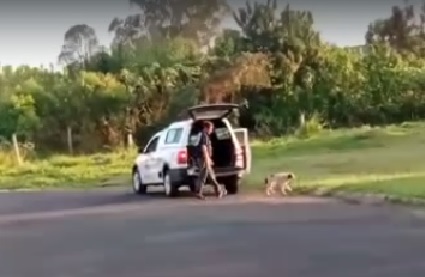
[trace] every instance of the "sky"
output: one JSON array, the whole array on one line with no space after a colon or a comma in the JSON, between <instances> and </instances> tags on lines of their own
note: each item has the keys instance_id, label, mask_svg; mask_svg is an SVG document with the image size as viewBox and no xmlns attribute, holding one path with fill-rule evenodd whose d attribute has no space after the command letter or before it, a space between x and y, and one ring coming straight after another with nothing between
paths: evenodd
<instances>
[{"instance_id":1,"label":"sky","mask_svg":"<svg viewBox=\"0 0 425 277\"><path fill-rule=\"evenodd\" d=\"M48 65L56 62L62 44L65 31L71 26L77 24L88 24L95 29L101 44L108 45L113 40L107 29L109 24L114 17L124 17L129 14L137 12L137 8L129 5L128 0L0 0L0 64L16 66L26 64L32 66ZM343 46L363 44L367 25L375 19L390 16L391 6L404 4L402 0L287 0L278 0L281 7L289 3L295 9L309 10L313 12L316 29L321 32L321 37L327 41ZM244 6L245 0L227 0L233 8ZM223 22L228 27L235 27L233 20L229 18ZM410 3L415 4L421 0L410 0Z\"/></svg>"}]
</instances>

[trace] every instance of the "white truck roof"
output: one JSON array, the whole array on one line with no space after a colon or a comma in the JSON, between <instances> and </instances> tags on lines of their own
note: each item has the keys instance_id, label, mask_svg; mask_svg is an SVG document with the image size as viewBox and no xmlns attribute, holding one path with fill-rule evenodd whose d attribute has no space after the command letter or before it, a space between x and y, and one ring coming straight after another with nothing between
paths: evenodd
<instances>
[{"instance_id":1,"label":"white truck roof","mask_svg":"<svg viewBox=\"0 0 425 277\"><path fill-rule=\"evenodd\" d=\"M192 124L192 120L186 120L184 121L179 121L171 123L166 129L170 128L185 127L190 124Z\"/></svg>"}]
</instances>

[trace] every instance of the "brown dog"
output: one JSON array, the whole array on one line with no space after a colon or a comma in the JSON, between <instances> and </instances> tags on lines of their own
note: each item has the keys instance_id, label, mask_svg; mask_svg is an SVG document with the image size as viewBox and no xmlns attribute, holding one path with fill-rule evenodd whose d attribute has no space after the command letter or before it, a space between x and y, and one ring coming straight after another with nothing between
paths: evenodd
<instances>
[{"instance_id":1,"label":"brown dog","mask_svg":"<svg viewBox=\"0 0 425 277\"><path fill-rule=\"evenodd\" d=\"M288 192L292 191L291 183L295 180L295 175L291 172L279 172L268 176L265 180L266 195L270 196L270 195L274 194L277 186L279 186L281 191L282 195L287 195L287 191Z\"/></svg>"}]
</instances>

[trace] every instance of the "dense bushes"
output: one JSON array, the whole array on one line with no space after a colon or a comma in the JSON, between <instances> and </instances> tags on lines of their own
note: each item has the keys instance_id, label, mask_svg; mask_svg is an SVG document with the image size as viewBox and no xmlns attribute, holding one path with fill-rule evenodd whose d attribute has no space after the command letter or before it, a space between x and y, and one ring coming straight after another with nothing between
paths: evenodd
<instances>
[{"instance_id":1,"label":"dense bushes","mask_svg":"<svg viewBox=\"0 0 425 277\"><path fill-rule=\"evenodd\" d=\"M21 141L35 142L37 149L58 150L66 149L66 129L72 127L75 150L80 151L96 150L105 145L112 146L122 144L127 132L132 132L140 142L149 137L150 133L180 115L185 108L201 100L215 101L224 100L239 101L243 98L249 99L250 107L249 112L241 115L241 123L261 135L279 135L297 131L301 136L324 127L337 127L370 124L375 125L425 119L425 59L417 50L407 54L405 48L397 50L397 45L371 41L368 45L346 49L330 45L320 40L319 34L314 30L313 16L310 12L294 11L288 7L279 12L280 17L269 17L278 10L272 0L267 3L244 7L235 16L236 23L241 27L242 33L228 30L217 39L217 46L209 55L202 53L199 42L193 37L178 34L153 39L126 37L131 43L124 42L123 36L116 40L110 51L98 51L68 64L64 73L54 72L50 69L23 67L16 68L2 67L0 74L0 136L6 138L17 132ZM306 125L299 128L302 115L306 120ZM95 34L91 31L89 40L93 43ZM246 51L263 54L246 55Z\"/></svg>"}]
</instances>

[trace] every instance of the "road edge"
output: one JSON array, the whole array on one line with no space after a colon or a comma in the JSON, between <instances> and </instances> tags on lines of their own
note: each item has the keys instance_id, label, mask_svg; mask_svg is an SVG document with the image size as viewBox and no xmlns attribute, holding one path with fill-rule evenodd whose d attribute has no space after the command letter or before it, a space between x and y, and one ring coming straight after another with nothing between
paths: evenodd
<instances>
[{"instance_id":1,"label":"road edge","mask_svg":"<svg viewBox=\"0 0 425 277\"><path fill-rule=\"evenodd\" d=\"M363 204L372 205L382 205L389 204L416 207L425 207L425 199L410 197L402 197L393 195L370 193L361 193L349 192L342 190L332 190L321 188L312 189L310 188L295 188L293 195L296 196L307 196L329 198L334 198L350 204L355 204L359 205ZM38 192L71 192L86 191L109 190L119 190L125 188L125 186L116 184L114 185L101 186L88 188L28 188L6 189L0 189L0 194L14 193L21 192L25 193ZM261 195L260 191L252 191L248 190L241 193L244 196Z\"/></svg>"},{"instance_id":2,"label":"road edge","mask_svg":"<svg viewBox=\"0 0 425 277\"><path fill-rule=\"evenodd\" d=\"M304 195L314 196L319 197L329 197L338 199L351 204L363 205L361 204L370 205L382 205L389 204L406 206L415 207L425 207L425 199L410 197L402 197L393 195L370 193L359 193L349 192L341 190L334 191L322 189L313 189L315 190L303 191L298 191L297 194Z\"/></svg>"}]
</instances>

